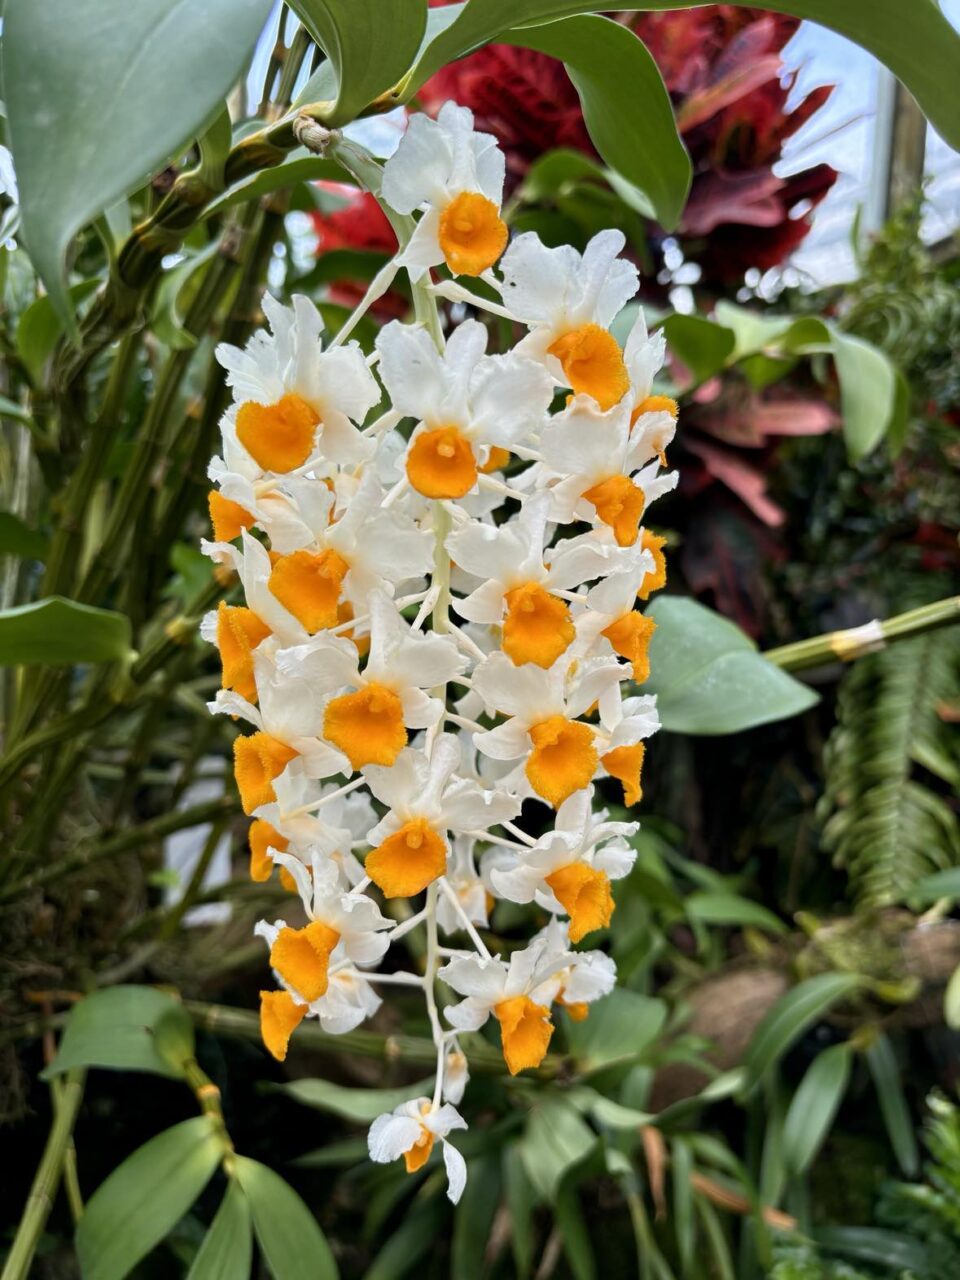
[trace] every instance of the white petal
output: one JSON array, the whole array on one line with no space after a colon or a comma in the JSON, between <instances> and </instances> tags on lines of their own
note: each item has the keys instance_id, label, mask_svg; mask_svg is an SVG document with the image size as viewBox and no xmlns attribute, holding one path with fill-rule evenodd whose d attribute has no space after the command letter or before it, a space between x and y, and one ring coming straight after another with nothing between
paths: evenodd
<instances>
[{"instance_id":1,"label":"white petal","mask_svg":"<svg viewBox=\"0 0 960 1280\"><path fill-rule=\"evenodd\" d=\"M389 1113L378 1116L373 1122L368 1133L368 1149L371 1160L380 1163L388 1163L397 1159L416 1144L421 1134L421 1126L418 1120L404 1116L399 1116Z\"/></svg>"},{"instance_id":2,"label":"white petal","mask_svg":"<svg viewBox=\"0 0 960 1280\"><path fill-rule=\"evenodd\" d=\"M467 1176L467 1167L463 1156L451 1143L443 1141L443 1156L448 1179L448 1198L453 1204L457 1204L465 1188Z\"/></svg>"}]
</instances>

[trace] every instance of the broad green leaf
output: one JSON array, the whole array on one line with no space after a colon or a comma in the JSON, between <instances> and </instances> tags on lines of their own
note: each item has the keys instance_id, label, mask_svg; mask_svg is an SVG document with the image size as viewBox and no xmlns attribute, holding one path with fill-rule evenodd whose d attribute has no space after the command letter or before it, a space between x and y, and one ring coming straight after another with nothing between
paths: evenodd
<instances>
[{"instance_id":1,"label":"broad green leaf","mask_svg":"<svg viewBox=\"0 0 960 1280\"><path fill-rule=\"evenodd\" d=\"M49 293L38 298L23 311L17 324L16 339L17 350L34 382L40 382L44 366L64 329L63 321ZM89 279L72 286L67 292L71 316L79 304L100 286L99 279Z\"/></svg>"},{"instance_id":2,"label":"broad green leaf","mask_svg":"<svg viewBox=\"0 0 960 1280\"><path fill-rule=\"evenodd\" d=\"M656 694L663 728L675 732L708 735L725 734L792 717L816 704L819 695L759 655L752 641L731 622L693 600L661 595L647 609L658 625L650 645L651 675L640 691Z\"/></svg>"},{"instance_id":3,"label":"broad green leaf","mask_svg":"<svg viewBox=\"0 0 960 1280\"><path fill-rule=\"evenodd\" d=\"M901 1276L906 1270L918 1274L929 1273L929 1254L926 1242L906 1236L900 1232L869 1227L824 1227L811 1230L811 1236L823 1250L850 1260L876 1264L888 1275L892 1273Z\"/></svg>"},{"instance_id":4,"label":"broad green leaf","mask_svg":"<svg viewBox=\"0 0 960 1280\"><path fill-rule=\"evenodd\" d=\"M678 314L668 316L663 326L665 335L671 350L691 372L695 383L701 383L722 369L733 352L735 344L735 336L730 329L700 316Z\"/></svg>"},{"instance_id":5,"label":"broad green leaf","mask_svg":"<svg viewBox=\"0 0 960 1280\"><path fill-rule=\"evenodd\" d=\"M33 261L66 327L74 328L65 288L64 263L68 242L80 228L145 181L205 129L240 76L272 4L267 0L98 0L7 0L4 10L3 75L11 147L19 181L24 235Z\"/></svg>"},{"instance_id":6,"label":"broad green leaf","mask_svg":"<svg viewBox=\"0 0 960 1280\"><path fill-rule=\"evenodd\" d=\"M566 1034L569 1047L581 1070L587 1071L636 1057L651 1045L662 1029L666 1019L667 1007L663 1001L618 987L608 997L592 1006L588 1017L582 1022L566 1021Z\"/></svg>"},{"instance_id":7,"label":"broad green leaf","mask_svg":"<svg viewBox=\"0 0 960 1280\"><path fill-rule=\"evenodd\" d=\"M301 1079L280 1087L288 1096L305 1105L360 1123L372 1121L380 1114L394 1110L398 1105L432 1093L432 1080L418 1081L410 1085L392 1089L368 1089L347 1087L322 1079Z\"/></svg>"},{"instance_id":8,"label":"broad green leaf","mask_svg":"<svg viewBox=\"0 0 960 1280\"><path fill-rule=\"evenodd\" d=\"M960 1030L960 965L953 972L947 984L944 995L944 1019L948 1027L952 1030Z\"/></svg>"},{"instance_id":9,"label":"broad green leaf","mask_svg":"<svg viewBox=\"0 0 960 1280\"><path fill-rule=\"evenodd\" d=\"M564 1174L587 1155L597 1142L597 1137L575 1110L559 1097L544 1097L531 1109L520 1145L520 1154L528 1177L543 1198L553 1201Z\"/></svg>"},{"instance_id":10,"label":"broad green leaf","mask_svg":"<svg viewBox=\"0 0 960 1280\"><path fill-rule=\"evenodd\" d=\"M806 1072L792 1099L786 1115L783 1133L783 1155L789 1170L796 1175L804 1174L816 1156L833 1122L848 1085L853 1057L852 1049L847 1042L831 1046L818 1054Z\"/></svg>"},{"instance_id":11,"label":"broad green leaf","mask_svg":"<svg viewBox=\"0 0 960 1280\"><path fill-rule=\"evenodd\" d=\"M485 1273L485 1253L501 1191L500 1155L498 1149L468 1161L467 1191L455 1208L450 1274L460 1280L482 1280Z\"/></svg>"},{"instance_id":12,"label":"broad green leaf","mask_svg":"<svg viewBox=\"0 0 960 1280\"><path fill-rule=\"evenodd\" d=\"M763 8L823 24L869 50L898 76L916 98L924 113L948 143L960 150L960 111L957 98L960 81L960 38L933 0L912 0L907 21L902 0L768 0ZM543 22L596 9L653 11L697 7L704 0L648 0L644 3L586 3L582 0L471 0L459 6L419 56L408 91L410 95L441 66L493 40L510 27Z\"/></svg>"},{"instance_id":13,"label":"broad green leaf","mask_svg":"<svg viewBox=\"0 0 960 1280\"><path fill-rule=\"evenodd\" d=\"M261 171L226 192L207 206L203 213L204 218L213 217L236 205L258 199L274 192L287 189L302 183L324 180L337 182L352 183L351 177L333 160L308 153L304 147L293 150L284 162Z\"/></svg>"},{"instance_id":14,"label":"broad green leaf","mask_svg":"<svg viewBox=\"0 0 960 1280\"><path fill-rule=\"evenodd\" d=\"M837 1002L851 995L863 985L860 975L841 973L826 973L814 976L799 983L783 996L767 1013L756 1030L744 1055L745 1084L748 1089L770 1071L799 1037L814 1024Z\"/></svg>"},{"instance_id":15,"label":"broad green leaf","mask_svg":"<svg viewBox=\"0 0 960 1280\"><path fill-rule=\"evenodd\" d=\"M244 1193L237 1180L231 1179L226 1193L188 1273L187 1280L249 1280L252 1260L252 1228L250 1210Z\"/></svg>"},{"instance_id":16,"label":"broad green leaf","mask_svg":"<svg viewBox=\"0 0 960 1280\"><path fill-rule=\"evenodd\" d=\"M411 1273L435 1244L445 1216L444 1199L439 1193L430 1197L419 1200L406 1212L397 1231L386 1241L364 1274L364 1280L400 1280Z\"/></svg>"},{"instance_id":17,"label":"broad green leaf","mask_svg":"<svg viewBox=\"0 0 960 1280\"><path fill-rule=\"evenodd\" d=\"M856 461L868 454L884 437L897 409L897 384L894 368L884 353L860 338L833 329L834 360L840 387L844 434L850 459Z\"/></svg>"},{"instance_id":18,"label":"broad green leaf","mask_svg":"<svg viewBox=\"0 0 960 1280\"><path fill-rule=\"evenodd\" d=\"M222 1136L207 1116L199 1116L181 1123L160 1134L142 1146L106 1179L88 1202L76 1230L76 1245L83 1280L121 1280L161 1241L192 1206L227 1150Z\"/></svg>"},{"instance_id":19,"label":"broad green leaf","mask_svg":"<svg viewBox=\"0 0 960 1280\"><path fill-rule=\"evenodd\" d=\"M130 620L124 615L55 596L0 612L0 667L21 664L40 664L54 666L116 661L126 657L130 653L131 635Z\"/></svg>"},{"instance_id":20,"label":"broad green leaf","mask_svg":"<svg viewBox=\"0 0 960 1280\"><path fill-rule=\"evenodd\" d=\"M340 125L353 120L380 95L398 84L416 58L426 26L427 0L290 0L290 5L327 54L338 84L335 104L325 116L327 124Z\"/></svg>"},{"instance_id":21,"label":"broad green leaf","mask_svg":"<svg viewBox=\"0 0 960 1280\"><path fill-rule=\"evenodd\" d=\"M704 891L691 894L685 898L684 903L686 910L692 918L706 924L753 926L773 932L781 933L786 931L786 926L778 917L759 903L732 893Z\"/></svg>"},{"instance_id":22,"label":"broad green leaf","mask_svg":"<svg viewBox=\"0 0 960 1280\"><path fill-rule=\"evenodd\" d=\"M897 1160L906 1177L915 1177L919 1166L918 1148L915 1131L904 1093L899 1069L892 1046L887 1036L880 1034L870 1046L865 1055L875 1086L882 1116Z\"/></svg>"},{"instance_id":23,"label":"broad green leaf","mask_svg":"<svg viewBox=\"0 0 960 1280\"><path fill-rule=\"evenodd\" d=\"M266 1166L247 1157L237 1156L235 1167L235 1176L246 1196L251 1209L256 1237L273 1280L337 1280L338 1270L330 1248L313 1215L296 1192L277 1174Z\"/></svg>"},{"instance_id":24,"label":"broad green leaf","mask_svg":"<svg viewBox=\"0 0 960 1280\"><path fill-rule=\"evenodd\" d=\"M716 303L714 311L716 322L734 335L734 345L730 359L733 363L741 361L744 357L766 349L772 344L780 340L793 323L790 317L772 315L750 308L740 306L725 300Z\"/></svg>"},{"instance_id":25,"label":"broad green leaf","mask_svg":"<svg viewBox=\"0 0 960 1280\"><path fill-rule=\"evenodd\" d=\"M647 196L659 222L669 230L677 225L689 190L692 172L689 157L677 132L670 99L656 64L642 42L628 29L602 16L579 16L540 26L524 27L505 34L504 42L531 48L563 61L582 102L584 121L593 142L606 164Z\"/></svg>"},{"instance_id":26,"label":"broad green leaf","mask_svg":"<svg viewBox=\"0 0 960 1280\"><path fill-rule=\"evenodd\" d=\"M26 559L44 560L48 545L47 538L42 534L30 528L17 516L8 512L0 511L0 555L10 554Z\"/></svg>"},{"instance_id":27,"label":"broad green leaf","mask_svg":"<svg viewBox=\"0 0 960 1280\"><path fill-rule=\"evenodd\" d=\"M321 1147L296 1158L291 1163L297 1167L310 1168L338 1167L344 1165L355 1165L367 1159L368 1150L366 1138L350 1138Z\"/></svg>"},{"instance_id":28,"label":"broad green leaf","mask_svg":"<svg viewBox=\"0 0 960 1280\"><path fill-rule=\"evenodd\" d=\"M522 1159L518 1158L517 1146L511 1145L504 1148L502 1159L505 1200L509 1212L511 1247L517 1280L525 1280L532 1268L535 1240L533 1213L537 1198L536 1188L526 1172Z\"/></svg>"},{"instance_id":29,"label":"broad green leaf","mask_svg":"<svg viewBox=\"0 0 960 1280\"><path fill-rule=\"evenodd\" d=\"M45 1079L76 1067L99 1067L150 1072L182 1079L181 1064L194 1055L194 1034L191 1019L181 1003L170 994L148 986L124 985L96 991L75 1005L70 1014L54 1060L43 1073Z\"/></svg>"},{"instance_id":30,"label":"broad green leaf","mask_svg":"<svg viewBox=\"0 0 960 1280\"><path fill-rule=\"evenodd\" d=\"M911 899L922 905L935 902L941 898L955 898L960 899L960 867L954 867L946 870L934 873L923 878L915 885L911 893Z\"/></svg>"},{"instance_id":31,"label":"broad green leaf","mask_svg":"<svg viewBox=\"0 0 960 1280\"><path fill-rule=\"evenodd\" d=\"M575 1184L567 1183L561 1185L558 1191L555 1213L555 1221L561 1233L564 1252L574 1280L596 1280L597 1270L593 1247L578 1197Z\"/></svg>"},{"instance_id":32,"label":"broad green leaf","mask_svg":"<svg viewBox=\"0 0 960 1280\"><path fill-rule=\"evenodd\" d=\"M591 1088L581 1087L575 1090L570 1090L567 1095L572 1105L595 1120L598 1125L609 1129L635 1131L641 1126L651 1123L654 1119L652 1114L622 1104Z\"/></svg>"},{"instance_id":33,"label":"broad green leaf","mask_svg":"<svg viewBox=\"0 0 960 1280\"><path fill-rule=\"evenodd\" d=\"M695 1244L694 1203L692 1182L693 1162L691 1148L685 1140L681 1138L671 1141L671 1177L674 1223L674 1228L680 1255L682 1273L685 1277L691 1274Z\"/></svg>"}]
</instances>

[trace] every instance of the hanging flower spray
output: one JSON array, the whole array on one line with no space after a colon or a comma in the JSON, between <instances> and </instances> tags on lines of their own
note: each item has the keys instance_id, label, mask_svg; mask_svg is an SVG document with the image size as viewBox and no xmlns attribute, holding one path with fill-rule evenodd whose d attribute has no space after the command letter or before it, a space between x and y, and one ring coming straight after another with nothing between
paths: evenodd
<instances>
[{"instance_id":1,"label":"hanging flower spray","mask_svg":"<svg viewBox=\"0 0 960 1280\"><path fill-rule=\"evenodd\" d=\"M677 481L663 469L677 405L651 391L664 349L638 316L622 351L609 328L638 286L619 231L598 233L582 255L570 247L547 248L530 232L509 242L500 207L505 164L492 136L474 132L471 112L447 103L436 121L417 114L382 174L379 194L389 214L406 218L410 233L340 334L323 346L322 321L309 299L263 300L270 331L257 332L244 350L219 348L235 401L222 420L223 452L211 465L211 557L238 573L246 603L221 606L203 625L222 655L223 685L210 709L250 722L254 730L235 741L235 776L250 827L251 875L266 880L274 869L301 900L307 924L258 923L279 987L261 993L264 1044L281 1061L301 1019L314 1016L329 1034L348 1032L374 1013L391 984L422 990L437 1052L434 1093L376 1119L368 1135L371 1158L420 1168L440 1141L453 1201L463 1192L466 1165L448 1135L466 1125L456 1109L469 1077L459 1037L495 1019L510 1073L539 1066L551 1041L555 1006L578 1020L615 985L615 965L602 951L572 949L612 918L611 882L631 870L636 823L614 822L593 808L595 778L618 779L628 806L639 801L645 739L659 727L653 696L624 696L623 683L644 681L653 622L635 608L666 580L661 540L641 525L649 505ZM417 322L383 327L370 360L347 335L400 268L408 272L417 302ZM548 927L507 957L490 953L480 934L494 899L537 904L552 917ZM487 325L468 318L443 336L435 297L467 304L528 331L510 352L487 354ZM426 933L424 971L378 970L389 948L415 927ZM536 839L515 823L529 798L555 809L553 827ZM430 269L444 264L454 277L477 277L488 287L483 298L453 279L431 284ZM382 909L398 899L418 900L399 923ZM441 1009L437 982L461 998Z\"/></svg>"}]
</instances>

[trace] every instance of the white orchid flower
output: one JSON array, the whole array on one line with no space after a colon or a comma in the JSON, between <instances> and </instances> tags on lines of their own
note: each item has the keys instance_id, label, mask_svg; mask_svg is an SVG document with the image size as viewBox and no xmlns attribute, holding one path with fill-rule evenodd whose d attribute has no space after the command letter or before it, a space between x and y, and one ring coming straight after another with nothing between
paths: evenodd
<instances>
[{"instance_id":1,"label":"white orchid flower","mask_svg":"<svg viewBox=\"0 0 960 1280\"><path fill-rule=\"evenodd\" d=\"M451 843L451 853L448 860L445 878L449 893L455 897L461 911L472 924L486 927L488 923L488 893L485 883L477 871L474 855L477 838L459 835ZM445 934L457 933L464 928L462 917L448 897L441 894L437 906L437 924Z\"/></svg>"},{"instance_id":2,"label":"white orchid flower","mask_svg":"<svg viewBox=\"0 0 960 1280\"><path fill-rule=\"evenodd\" d=\"M548 249L532 231L516 237L501 262L503 301L512 314L532 328L530 334L515 349L544 363L558 384L592 396L604 410L619 402L629 390L629 377L621 350L607 328L638 287L637 267L618 258L626 243L621 231L605 230L592 237L582 255L568 245Z\"/></svg>"},{"instance_id":3,"label":"white orchid flower","mask_svg":"<svg viewBox=\"0 0 960 1280\"><path fill-rule=\"evenodd\" d=\"M460 744L454 735L441 733L433 744L431 754L409 747L400 752L391 768L372 766L363 771L372 794L390 809L388 813L368 834L368 841L374 848L365 861L365 871L387 897L416 895L446 870L450 847L448 834L480 830L518 815L521 803L513 795L485 790L473 780L456 776L460 760Z\"/></svg>"},{"instance_id":4,"label":"white orchid flower","mask_svg":"<svg viewBox=\"0 0 960 1280\"><path fill-rule=\"evenodd\" d=\"M542 1004L560 1006L573 1021L584 1021L588 1015L591 1004L609 994L616 984L616 965L608 955L598 950L574 952L568 950L566 956L567 964L556 970L542 986L533 992L532 998ZM563 925L554 918L536 937L543 937L548 947L560 951L565 945Z\"/></svg>"},{"instance_id":5,"label":"white orchid flower","mask_svg":"<svg viewBox=\"0 0 960 1280\"><path fill-rule=\"evenodd\" d=\"M427 1163L437 1138L441 1142L448 1183L448 1197L455 1205L459 1200L466 1184L467 1170L463 1156L446 1138L451 1131L468 1128L466 1123L451 1103L437 1106L425 1097L401 1104L393 1112L380 1115L372 1123L368 1137L369 1157L376 1163L390 1163L403 1156L408 1173L416 1172Z\"/></svg>"},{"instance_id":6,"label":"white orchid flower","mask_svg":"<svg viewBox=\"0 0 960 1280\"><path fill-rule=\"evenodd\" d=\"M443 1011L449 1022L459 1031L477 1031L492 1014L500 1024L502 1048L505 1061L511 1074L540 1065L547 1051L554 1028L549 1015L549 1004L540 1004L531 995L567 963L566 948L556 948L543 938L532 941L526 948L513 952L507 964L498 957L482 957L476 954L452 959L439 972L440 978L465 999Z\"/></svg>"},{"instance_id":7,"label":"white orchid flower","mask_svg":"<svg viewBox=\"0 0 960 1280\"><path fill-rule=\"evenodd\" d=\"M493 135L473 131L473 113L453 103L444 104L436 120L420 113L412 115L397 150L384 165L381 190L385 201L400 214L424 210L412 237L395 261L408 269L412 279L419 279L427 269L445 262L453 274L480 275L497 261L506 246L509 232L500 215L506 163Z\"/></svg>"},{"instance_id":8,"label":"white orchid flower","mask_svg":"<svg viewBox=\"0 0 960 1280\"><path fill-rule=\"evenodd\" d=\"M480 322L471 320L462 322L451 335L442 355L426 330L391 321L378 335L379 371L396 410L419 421L406 450L406 475L414 490L428 498L461 498L473 489L493 447L508 450L538 433L553 394L550 379L537 364L518 355L486 356L488 330Z\"/></svg>"},{"instance_id":9,"label":"white orchid flower","mask_svg":"<svg viewBox=\"0 0 960 1280\"><path fill-rule=\"evenodd\" d=\"M365 834L376 821L376 815L369 797L358 790L344 794L341 788L329 785L317 789L316 783L304 775L287 770L272 782L276 800L258 808L249 833L251 857L251 878L258 882L269 879L274 863L269 851L291 852L307 865L316 851L337 867L347 885L357 885L364 877L363 866L352 851L366 844Z\"/></svg>"}]
</instances>

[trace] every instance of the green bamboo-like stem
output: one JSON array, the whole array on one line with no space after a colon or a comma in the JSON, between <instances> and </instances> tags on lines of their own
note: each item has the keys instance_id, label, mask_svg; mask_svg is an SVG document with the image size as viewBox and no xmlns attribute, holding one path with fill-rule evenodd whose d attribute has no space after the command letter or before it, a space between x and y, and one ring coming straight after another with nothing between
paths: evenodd
<instances>
[{"instance_id":1,"label":"green bamboo-like stem","mask_svg":"<svg viewBox=\"0 0 960 1280\"><path fill-rule=\"evenodd\" d=\"M14 900L26 893L43 887L74 872L179 831L208 822L216 822L231 818L240 812L237 800L232 795L224 795L185 810L169 812L120 832L105 840L82 845L74 853L39 867L29 875L0 888L0 903Z\"/></svg>"},{"instance_id":2,"label":"green bamboo-like stem","mask_svg":"<svg viewBox=\"0 0 960 1280\"><path fill-rule=\"evenodd\" d=\"M167 941L174 936L186 913L193 904L202 886L204 878L227 826L228 818L224 817L213 823L190 878L181 896L173 907L162 920L157 933L157 941Z\"/></svg>"},{"instance_id":3,"label":"green bamboo-like stem","mask_svg":"<svg viewBox=\"0 0 960 1280\"><path fill-rule=\"evenodd\" d=\"M941 627L960 623L960 596L954 596L863 627L839 630L765 651L763 657L786 671L800 671L834 661L849 662L882 648L891 642L928 632Z\"/></svg>"},{"instance_id":4,"label":"green bamboo-like stem","mask_svg":"<svg viewBox=\"0 0 960 1280\"><path fill-rule=\"evenodd\" d=\"M361 1029L334 1036L324 1032L317 1022L305 1020L296 1031L296 1047L328 1055L344 1054L432 1067L436 1059L436 1048L432 1040L422 1037L384 1035ZM258 1016L246 1010L186 1000L184 1006L198 1027L213 1034L262 1043ZM507 1071L501 1052L478 1037L470 1037L468 1053L471 1071L480 1074L506 1075ZM525 1074L536 1078L551 1079L572 1066L569 1060L557 1054L548 1054L538 1069Z\"/></svg>"},{"instance_id":5,"label":"green bamboo-like stem","mask_svg":"<svg viewBox=\"0 0 960 1280\"><path fill-rule=\"evenodd\" d=\"M55 1107L53 1123L9 1254L0 1280L25 1280L30 1271L37 1245L55 1199L83 1092L85 1071L77 1070L68 1073L61 1092L60 1103Z\"/></svg>"}]
</instances>

